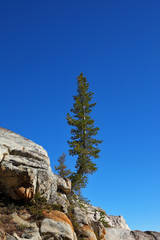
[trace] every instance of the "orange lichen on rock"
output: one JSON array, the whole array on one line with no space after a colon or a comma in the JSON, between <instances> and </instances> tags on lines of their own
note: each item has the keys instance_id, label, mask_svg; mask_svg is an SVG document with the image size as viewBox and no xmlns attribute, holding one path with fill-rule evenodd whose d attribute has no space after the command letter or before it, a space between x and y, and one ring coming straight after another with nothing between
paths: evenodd
<instances>
[{"instance_id":1,"label":"orange lichen on rock","mask_svg":"<svg viewBox=\"0 0 160 240\"><path fill-rule=\"evenodd\" d=\"M106 233L106 231L104 227L100 236L100 240L105 240L106 238L105 239Z\"/></svg>"},{"instance_id":2,"label":"orange lichen on rock","mask_svg":"<svg viewBox=\"0 0 160 240\"><path fill-rule=\"evenodd\" d=\"M35 196L34 195L33 189L29 188L20 187L20 188L16 190L16 192L20 199L31 199Z\"/></svg>"},{"instance_id":3,"label":"orange lichen on rock","mask_svg":"<svg viewBox=\"0 0 160 240\"><path fill-rule=\"evenodd\" d=\"M42 213L45 218L49 218L57 222L64 222L70 225L74 232L73 226L70 220L64 213L57 210L50 210L52 211L47 210L43 210L43 211Z\"/></svg>"},{"instance_id":4,"label":"orange lichen on rock","mask_svg":"<svg viewBox=\"0 0 160 240\"><path fill-rule=\"evenodd\" d=\"M83 225L79 230L80 234L81 235L88 240L97 240L96 236L93 230L87 225Z\"/></svg>"}]
</instances>

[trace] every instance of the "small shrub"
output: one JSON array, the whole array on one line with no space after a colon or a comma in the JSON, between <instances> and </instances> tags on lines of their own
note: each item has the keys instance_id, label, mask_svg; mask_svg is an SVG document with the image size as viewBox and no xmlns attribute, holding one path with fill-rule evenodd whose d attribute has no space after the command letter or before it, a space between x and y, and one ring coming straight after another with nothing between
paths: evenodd
<instances>
[{"instance_id":1,"label":"small shrub","mask_svg":"<svg viewBox=\"0 0 160 240\"><path fill-rule=\"evenodd\" d=\"M43 218L43 213L41 212L46 209L51 211L52 210L57 210L62 211L62 206L58 204L51 204L47 203L47 202L46 198L40 195L40 193L37 193L32 201L30 201L30 202L27 206L27 208L30 213L33 217L34 219L38 220Z\"/></svg>"},{"instance_id":2,"label":"small shrub","mask_svg":"<svg viewBox=\"0 0 160 240\"><path fill-rule=\"evenodd\" d=\"M50 207L51 210L55 210L62 211L62 206L58 204L51 204Z\"/></svg>"},{"instance_id":3,"label":"small shrub","mask_svg":"<svg viewBox=\"0 0 160 240\"><path fill-rule=\"evenodd\" d=\"M74 211L73 213L74 209L73 206L70 206L68 209L67 217L68 215L68 217L71 221L75 232L78 230L79 226L79 224L76 219L74 215Z\"/></svg>"},{"instance_id":4,"label":"small shrub","mask_svg":"<svg viewBox=\"0 0 160 240\"><path fill-rule=\"evenodd\" d=\"M71 205L75 205L76 202L76 204L79 208L83 210L87 210L87 206L85 205L89 205L90 200L89 200L86 198L82 196L78 196L73 192L71 192L71 193L67 195L67 197Z\"/></svg>"},{"instance_id":5,"label":"small shrub","mask_svg":"<svg viewBox=\"0 0 160 240\"><path fill-rule=\"evenodd\" d=\"M40 196L42 195L38 192L39 193L36 193L34 198L35 204L37 204L46 205L47 203L47 201L45 197L44 196Z\"/></svg>"},{"instance_id":6,"label":"small shrub","mask_svg":"<svg viewBox=\"0 0 160 240\"><path fill-rule=\"evenodd\" d=\"M0 221L2 222L0 223L6 224L10 222L12 220L12 216L10 215L2 215Z\"/></svg>"},{"instance_id":7,"label":"small shrub","mask_svg":"<svg viewBox=\"0 0 160 240\"><path fill-rule=\"evenodd\" d=\"M28 210L34 219L37 220L41 219L43 217L42 210L43 212L43 207L42 209L39 205L39 207L36 205L30 205L32 206L28 206Z\"/></svg>"},{"instance_id":8,"label":"small shrub","mask_svg":"<svg viewBox=\"0 0 160 240\"><path fill-rule=\"evenodd\" d=\"M102 209L100 212L100 217L99 222L101 222L105 228L109 227L110 226L106 220L105 219L106 214Z\"/></svg>"},{"instance_id":9,"label":"small shrub","mask_svg":"<svg viewBox=\"0 0 160 240\"><path fill-rule=\"evenodd\" d=\"M17 227L18 232L19 231L23 231L28 228L29 228L27 225L23 224L18 224Z\"/></svg>"},{"instance_id":10,"label":"small shrub","mask_svg":"<svg viewBox=\"0 0 160 240\"><path fill-rule=\"evenodd\" d=\"M46 198L40 195L40 193L36 193L38 194L35 194L34 200L33 198L26 206L28 210L33 217L33 218L37 220L42 218L43 216L42 212L47 206L47 202Z\"/></svg>"}]
</instances>

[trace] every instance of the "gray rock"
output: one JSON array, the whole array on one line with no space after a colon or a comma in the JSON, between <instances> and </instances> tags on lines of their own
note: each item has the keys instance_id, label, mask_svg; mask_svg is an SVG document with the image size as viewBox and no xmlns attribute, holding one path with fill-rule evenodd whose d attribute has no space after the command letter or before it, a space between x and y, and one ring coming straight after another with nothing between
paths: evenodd
<instances>
[{"instance_id":1,"label":"gray rock","mask_svg":"<svg viewBox=\"0 0 160 240\"><path fill-rule=\"evenodd\" d=\"M84 225L88 225L89 224L88 219L86 212L86 210L82 208L78 207L74 207L73 212L74 217L77 222L81 225L81 224Z\"/></svg>"},{"instance_id":2,"label":"gray rock","mask_svg":"<svg viewBox=\"0 0 160 240\"><path fill-rule=\"evenodd\" d=\"M42 240L41 235L40 237L39 232L30 232L32 233L22 234L24 236L20 237L15 233L12 235L14 236L16 240L24 240L28 239L33 240Z\"/></svg>"},{"instance_id":3,"label":"gray rock","mask_svg":"<svg viewBox=\"0 0 160 240\"><path fill-rule=\"evenodd\" d=\"M17 134L5 129L0 128L0 192L3 192L7 195L16 200L26 199L30 199L34 197L36 193L39 193L46 198L48 202L60 205L64 212L67 213L67 209L70 204L67 198L67 194L71 192L71 183L69 179L64 179L52 172L48 155L46 151L39 145ZM160 240L160 233L152 231L143 232L139 231L131 231L122 216L115 216L107 215L103 209L94 207L86 204L82 207L77 197L77 200L73 201L72 207L74 219L79 223L79 227L82 235L86 238L91 239L96 239L94 232L102 240L106 239L111 240ZM15 233L13 236L7 235L5 239L16 239L21 240L26 239L39 240L43 239L46 240L76 240L77 238L71 225L61 219L59 220L51 219L47 218L42 221L41 228L42 239L36 224L22 220L16 213L12 214L13 220L16 224L19 224L27 226L21 238ZM103 221L106 222L109 228L104 228L104 224L102 224L102 214L103 216Z\"/></svg>"},{"instance_id":4,"label":"gray rock","mask_svg":"<svg viewBox=\"0 0 160 240\"><path fill-rule=\"evenodd\" d=\"M52 172L48 155L46 151L39 145L17 134L5 129L1 128L0 129L0 190L12 198L16 200L29 199L33 198L35 194L39 192L43 196L47 199L48 202L55 203L61 205L65 212L67 211L68 201L65 194L68 194L71 190L71 184L70 180L61 178Z\"/></svg>"},{"instance_id":5,"label":"gray rock","mask_svg":"<svg viewBox=\"0 0 160 240\"><path fill-rule=\"evenodd\" d=\"M76 236L73 230L69 224L63 221L57 221L50 219L46 218L42 221L41 226L41 231L42 239L48 240L49 239L63 239L72 240L76 240Z\"/></svg>"},{"instance_id":6,"label":"gray rock","mask_svg":"<svg viewBox=\"0 0 160 240\"><path fill-rule=\"evenodd\" d=\"M22 156L34 159L39 161L40 162L46 162L44 163L48 165L50 164L47 152L43 149L44 148L37 144L36 144L30 140L27 139L13 132L3 128L0 128L0 144L8 150L6 150L7 154L8 152L12 155Z\"/></svg>"},{"instance_id":7,"label":"gray rock","mask_svg":"<svg viewBox=\"0 0 160 240\"><path fill-rule=\"evenodd\" d=\"M91 206L93 205L86 205L87 212L87 216L89 223L100 221L98 220L101 219L101 212L105 213L104 214L104 220L108 225L109 226L113 228L121 228L125 229L130 230L129 226L126 223L126 222L122 216L117 216L107 215L103 209L96 207Z\"/></svg>"},{"instance_id":8,"label":"gray rock","mask_svg":"<svg viewBox=\"0 0 160 240\"><path fill-rule=\"evenodd\" d=\"M78 239L93 240L97 240L97 238L93 230L87 225L84 225L78 229L78 234L77 232L78 236ZM100 238L98 238L102 240L104 239Z\"/></svg>"},{"instance_id":9,"label":"gray rock","mask_svg":"<svg viewBox=\"0 0 160 240\"><path fill-rule=\"evenodd\" d=\"M64 179L57 175L57 183L58 191L62 191L63 193L67 194L71 192L71 182L68 178L64 178Z\"/></svg>"},{"instance_id":10,"label":"gray rock","mask_svg":"<svg viewBox=\"0 0 160 240\"><path fill-rule=\"evenodd\" d=\"M136 240L155 240L156 239L157 240L154 236L149 233L144 232L140 231L133 231L133 235L135 239Z\"/></svg>"},{"instance_id":11,"label":"gray rock","mask_svg":"<svg viewBox=\"0 0 160 240\"><path fill-rule=\"evenodd\" d=\"M106 228L106 239L109 240L135 240L135 238L133 236L132 232L126 229L118 228Z\"/></svg>"},{"instance_id":12,"label":"gray rock","mask_svg":"<svg viewBox=\"0 0 160 240\"><path fill-rule=\"evenodd\" d=\"M23 233L22 236L22 238L27 239L32 239L33 235L30 233Z\"/></svg>"},{"instance_id":13,"label":"gray rock","mask_svg":"<svg viewBox=\"0 0 160 240\"><path fill-rule=\"evenodd\" d=\"M130 231L125 229L113 228L106 228L106 239L109 240L159 240L160 238L160 233L151 231L144 232L140 231Z\"/></svg>"},{"instance_id":14,"label":"gray rock","mask_svg":"<svg viewBox=\"0 0 160 240\"><path fill-rule=\"evenodd\" d=\"M105 240L106 238L106 231L104 225L100 222L94 222L92 221L90 225L91 225L91 226L94 231L94 232L96 235L97 236L101 239L99 240Z\"/></svg>"},{"instance_id":15,"label":"gray rock","mask_svg":"<svg viewBox=\"0 0 160 240\"><path fill-rule=\"evenodd\" d=\"M160 240L160 232L150 231L146 231L148 232L144 232L150 235L155 236L153 237L157 240Z\"/></svg>"},{"instance_id":16,"label":"gray rock","mask_svg":"<svg viewBox=\"0 0 160 240\"><path fill-rule=\"evenodd\" d=\"M18 225L20 226L24 226L24 233L22 234L22 238L18 237L16 233L13 234L16 239L21 240L26 239L37 240L41 240L41 237L39 233L39 230L35 222L30 223L22 219L18 216L16 212L15 212L11 215L12 217L12 221Z\"/></svg>"},{"instance_id":17,"label":"gray rock","mask_svg":"<svg viewBox=\"0 0 160 240\"><path fill-rule=\"evenodd\" d=\"M128 230L130 230L129 226L127 225L125 219L124 220L123 216L117 216L107 215L106 218L106 220L110 226L111 227L118 228L122 228Z\"/></svg>"},{"instance_id":18,"label":"gray rock","mask_svg":"<svg viewBox=\"0 0 160 240\"><path fill-rule=\"evenodd\" d=\"M16 238L15 237L8 234L7 233L6 240L16 240Z\"/></svg>"},{"instance_id":19,"label":"gray rock","mask_svg":"<svg viewBox=\"0 0 160 240\"><path fill-rule=\"evenodd\" d=\"M77 222L82 230L85 226L89 226L96 234L101 240L106 239L106 236L105 225L108 224L106 225L113 228L126 229L128 232L130 229L122 216L111 216L107 215L103 209L96 207L93 206L89 204L83 204L79 203L78 205L78 199L74 201L73 200L72 209L72 213L76 222ZM103 218L103 222L102 220Z\"/></svg>"}]
</instances>

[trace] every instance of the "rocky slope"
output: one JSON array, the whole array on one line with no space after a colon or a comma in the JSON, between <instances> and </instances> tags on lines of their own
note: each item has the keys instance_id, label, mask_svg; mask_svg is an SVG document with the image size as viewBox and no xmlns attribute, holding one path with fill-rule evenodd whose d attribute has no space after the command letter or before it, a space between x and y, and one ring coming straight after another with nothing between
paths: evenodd
<instances>
[{"instance_id":1,"label":"rocky slope","mask_svg":"<svg viewBox=\"0 0 160 240\"><path fill-rule=\"evenodd\" d=\"M160 240L160 233L154 232L149 232L131 231L122 216L109 216L101 208L97 208L90 205L82 204L75 200L71 199L71 184L70 180L61 178L52 172L47 152L42 147L23 137L6 129L0 128L0 195L1 199L0 206L0 239L15 240L29 239L34 240L74 240L78 239L95 240L121 240L119 239L128 240Z\"/></svg>"}]
</instances>

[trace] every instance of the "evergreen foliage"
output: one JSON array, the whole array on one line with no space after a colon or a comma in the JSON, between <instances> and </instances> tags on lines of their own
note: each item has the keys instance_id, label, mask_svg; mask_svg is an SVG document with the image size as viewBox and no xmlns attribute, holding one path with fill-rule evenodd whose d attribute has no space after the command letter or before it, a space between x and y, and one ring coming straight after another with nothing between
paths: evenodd
<instances>
[{"instance_id":1,"label":"evergreen foliage","mask_svg":"<svg viewBox=\"0 0 160 240\"><path fill-rule=\"evenodd\" d=\"M81 73L77 79L77 95L73 96L74 100L73 108L71 108L72 117L68 112L67 116L67 120L68 124L72 127L71 132L71 141L68 141L70 147L69 154L73 156L77 156L77 160L75 168L76 168L76 172L71 174L72 186L75 191L80 193L81 188L85 188L88 181L88 175L94 173L97 169L97 165L93 162L93 158L99 158L99 151L98 144L103 142L94 138L97 133L99 129L98 127L94 127L94 121L90 115L92 109L97 103L91 103L92 98L93 94L89 89L89 84L83 74Z\"/></svg>"},{"instance_id":2,"label":"evergreen foliage","mask_svg":"<svg viewBox=\"0 0 160 240\"><path fill-rule=\"evenodd\" d=\"M64 152L58 159L59 165L58 166L54 166L55 170L56 171L57 171L60 176L64 178L67 178L71 173L72 172L68 169L67 168L66 164L65 166L66 156Z\"/></svg>"}]
</instances>

